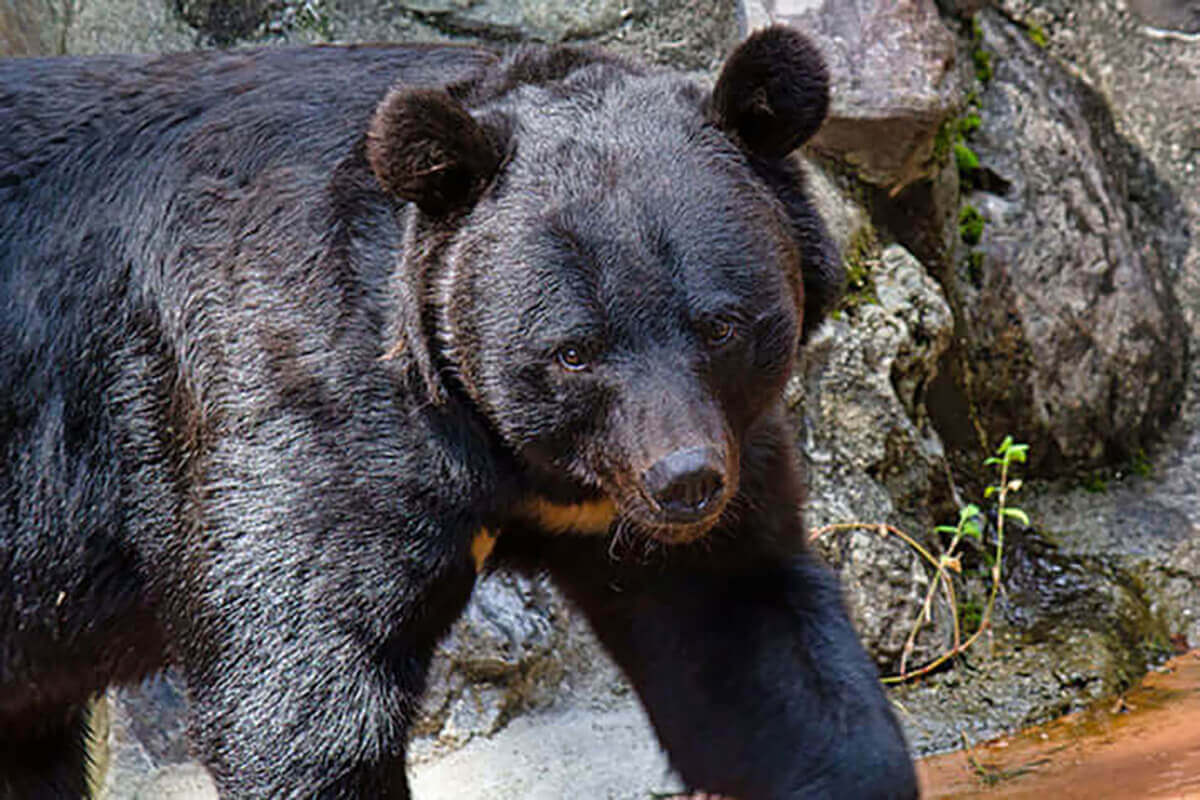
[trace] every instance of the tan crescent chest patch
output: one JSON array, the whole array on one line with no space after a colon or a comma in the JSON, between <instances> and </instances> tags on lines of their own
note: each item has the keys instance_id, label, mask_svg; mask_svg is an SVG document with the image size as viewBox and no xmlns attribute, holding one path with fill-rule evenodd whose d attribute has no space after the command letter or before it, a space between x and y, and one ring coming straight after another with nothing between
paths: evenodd
<instances>
[{"instance_id":1,"label":"tan crescent chest patch","mask_svg":"<svg viewBox=\"0 0 1200 800\"><path fill-rule=\"evenodd\" d=\"M605 535L608 532L616 518L616 506L609 498L577 504L557 504L543 498L535 497L525 503L522 515L535 523L546 532L564 534Z\"/></svg>"},{"instance_id":2,"label":"tan crescent chest patch","mask_svg":"<svg viewBox=\"0 0 1200 800\"><path fill-rule=\"evenodd\" d=\"M606 535L616 519L616 506L611 500L605 499L577 504L557 504L543 498L533 498L522 505L518 516L533 523L545 533L571 535ZM501 531L482 526L472 538L471 553L477 574L482 571L496 544Z\"/></svg>"},{"instance_id":3,"label":"tan crescent chest patch","mask_svg":"<svg viewBox=\"0 0 1200 800\"><path fill-rule=\"evenodd\" d=\"M487 560L494 548L498 537L498 532L483 526L474 536L471 545L471 552L477 574L481 572Z\"/></svg>"}]
</instances>

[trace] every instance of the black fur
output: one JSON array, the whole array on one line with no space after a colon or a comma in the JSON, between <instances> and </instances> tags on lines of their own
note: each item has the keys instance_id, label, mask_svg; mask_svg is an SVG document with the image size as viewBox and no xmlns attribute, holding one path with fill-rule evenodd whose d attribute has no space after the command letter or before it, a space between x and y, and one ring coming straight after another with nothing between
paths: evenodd
<instances>
[{"instance_id":1,"label":"black fur","mask_svg":"<svg viewBox=\"0 0 1200 800\"><path fill-rule=\"evenodd\" d=\"M505 60L472 48L360 47L177 56L0 61L0 751L0 799L77 796L84 791L84 704L105 687L176 663L189 683L192 743L227 798L406 798L405 741L434 646L467 601L475 576L470 542L482 528L500 532L492 567L549 571L586 615L638 689L673 763L690 786L749 799L814 797L914 797L916 784L901 734L842 608L835 582L806 554L781 393L799 340L841 285L827 238L783 152L819 126L826 80L800 36L779 29L753 39L730 62L784 65L763 87L759 68L726 70L717 86L730 97L767 96L778 130L675 75L577 49L522 50ZM669 513L646 488L646 475L690 447L712 454L705 478L722 490L688 519ZM815 95L775 103L780 79Z\"/></svg>"},{"instance_id":2,"label":"black fur","mask_svg":"<svg viewBox=\"0 0 1200 800\"><path fill-rule=\"evenodd\" d=\"M443 89L402 88L392 92L380 105L368 130L367 155L373 169L384 189L403 199L412 201L424 212L433 216L441 216L474 203L499 167L501 155L483 130L463 107Z\"/></svg>"},{"instance_id":3,"label":"black fur","mask_svg":"<svg viewBox=\"0 0 1200 800\"><path fill-rule=\"evenodd\" d=\"M827 114L829 102L829 78L823 59L809 40L786 28L776 27L763 30L750 37L729 59L713 91L712 111L721 126L734 132L749 151L767 158L782 158L816 133Z\"/></svg>"}]
</instances>

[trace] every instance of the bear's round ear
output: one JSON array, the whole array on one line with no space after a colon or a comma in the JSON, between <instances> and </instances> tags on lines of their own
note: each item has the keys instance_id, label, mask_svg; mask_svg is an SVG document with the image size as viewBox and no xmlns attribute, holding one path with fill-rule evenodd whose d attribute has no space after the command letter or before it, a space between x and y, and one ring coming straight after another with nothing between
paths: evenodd
<instances>
[{"instance_id":1,"label":"bear's round ear","mask_svg":"<svg viewBox=\"0 0 1200 800\"><path fill-rule=\"evenodd\" d=\"M485 131L459 102L443 89L404 88L391 91L376 109L367 131L366 148L368 161L381 186L391 194L415 203L422 211L432 216L440 216L472 206L497 171L501 162L501 153Z\"/></svg>"},{"instance_id":2,"label":"bear's round ear","mask_svg":"<svg viewBox=\"0 0 1200 800\"><path fill-rule=\"evenodd\" d=\"M797 31L783 26L774 26L756 32L735 49L725 63L712 94L711 109L717 125L737 138L748 151L765 158L782 158L814 135L824 121L829 105L829 75L823 59L815 45L805 36Z\"/></svg>"}]
</instances>

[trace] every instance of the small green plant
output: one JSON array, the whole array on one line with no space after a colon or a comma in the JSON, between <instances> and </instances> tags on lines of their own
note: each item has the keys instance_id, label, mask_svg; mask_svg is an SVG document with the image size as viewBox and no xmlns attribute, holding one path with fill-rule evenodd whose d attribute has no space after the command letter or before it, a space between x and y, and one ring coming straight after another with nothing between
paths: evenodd
<instances>
[{"instance_id":1,"label":"small green plant","mask_svg":"<svg viewBox=\"0 0 1200 800\"><path fill-rule=\"evenodd\" d=\"M985 224L985 218L974 206L967 204L962 207L959 216L959 233L963 242L971 246L977 245L981 240Z\"/></svg>"},{"instance_id":2,"label":"small green plant","mask_svg":"<svg viewBox=\"0 0 1200 800\"><path fill-rule=\"evenodd\" d=\"M982 126L982 119L979 114L978 95L973 92L968 95L966 105L967 111L963 116L956 118L949 118L943 122L935 135L932 152L932 159L940 165L953 151L960 178L968 184L972 183L972 173L980 168L980 161L973 149L969 146L968 141Z\"/></svg>"},{"instance_id":3,"label":"small green plant","mask_svg":"<svg viewBox=\"0 0 1200 800\"><path fill-rule=\"evenodd\" d=\"M919 611L913 622L902 650L899 674L883 678L884 683L898 683L927 674L968 649L991 629L996 600L1002 583L1006 523L1013 520L1028 528L1030 521L1025 511L1010 504L1010 495L1020 490L1023 481L1011 475L1014 465L1026 462L1029 445L1015 442L1011 436L1006 436L994 453L983 464L996 469L997 479L984 489L984 500L995 502L995 540L990 543L985 540L985 517L979 504L967 504L960 509L957 524L937 526L934 530L943 543L941 552L937 557L905 532L889 525L852 522L827 525L809 534L814 539L829 532L859 529L872 529L901 539L934 569L934 574ZM929 663L910 670L907 663L921 629L931 623L934 600L939 589L944 595L952 620L953 646ZM969 599L958 604L951 573L962 574L961 546L968 538L984 548L990 587L985 603ZM964 623L972 633L963 639Z\"/></svg>"},{"instance_id":4,"label":"small green plant","mask_svg":"<svg viewBox=\"0 0 1200 800\"><path fill-rule=\"evenodd\" d=\"M1028 38L1039 48L1044 49L1048 46L1048 37L1046 31L1041 27L1034 23L1030 23L1027 29Z\"/></svg>"},{"instance_id":5,"label":"small green plant","mask_svg":"<svg viewBox=\"0 0 1200 800\"><path fill-rule=\"evenodd\" d=\"M974 65L976 78L982 83L986 84L990 82L993 76L993 69L991 61L991 54L980 46L972 51L972 58Z\"/></svg>"},{"instance_id":6,"label":"small green plant","mask_svg":"<svg viewBox=\"0 0 1200 800\"><path fill-rule=\"evenodd\" d=\"M1129 468L1133 474L1143 478L1150 478L1153 474L1153 466L1144 449L1139 449L1133 456L1130 463Z\"/></svg>"},{"instance_id":7,"label":"small green plant","mask_svg":"<svg viewBox=\"0 0 1200 800\"><path fill-rule=\"evenodd\" d=\"M971 188L975 187L981 165L979 157L968 141L982 127L982 120L978 112L978 100L976 95L974 100L970 100L967 113L953 122L948 146L953 152L960 181L964 187Z\"/></svg>"},{"instance_id":8,"label":"small green plant","mask_svg":"<svg viewBox=\"0 0 1200 800\"><path fill-rule=\"evenodd\" d=\"M848 311L864 305L877 304L878 300L871 270L879 253L879 244L877 235L874 229L868 226L859 231L846 246L843 260L846 270L846 288L839 306L839 310Z\"/></svg>"},{"instance_id":9,"label":"small green plant","mask_svg":"<svg viewBox=\"0 0 1200 800\"><path fill-rule=\"evenodd\" d=\"M956 164L960 173L968 173L978 169L980 165L978 157L974 151L967 145L963 142L955 142L954 149Z\"/></svg>"},{"instance_id":10,"label":"small green plant","mask_svg":"<svg viewBox=\"0 0 1200 800\"><path fill-rule=\"evenodd\" d=\"M931 158L936 163L940 165L950 152L953 144L956 139L958 130L958 122L952 118L948 118L942 124L935 135Z\"/></svg>"},{"instance_id":11,"label":"small green plant","mask_svg":"<svg viewBox=\"0 0 1200 800\"><path fill-rule=\"evenodd\" d=\"M978 623L970 637L960 643L961 620L955 611L953 615L955 647L914 673L907 673L903 656L899 680L926 673L968 648L983 634L991 630L991 622L1002 579L1005 525L1007 520L1014 520L1027 528L1030 524L1029 516L1022 509L1008 504L1009 495L1022 487L1022 480L1010 477L1010 470L1014 464L1027 462L1028 445L1015 442L1011 436L1006 436L993 455L985 460L984 465L995 467L999 473L997 482L987 486L984 491L984 500L996 499L996 513L994 549L988 559L991 585L987 600L980 612ZM974 504L968 504L960 509L958 523L953 526L942 525L935 528L935 532L949 537L949 541L939 561L937 580L932 582L923 609L909 638L914 642L921 622L929 622L933 596L939 582L945 587L953 609L953 590L945 568L961 573L961 562L957 550L964 539L969 538L984 546L983 518L980 508Z\"/></svg>"},{"instance_id":12,"label":"small green plant","mask_svg":"<svg viewBox=\"0 0 1200 800\"><path fill-rule=\"evenodd\" d=\"M958 130L962 137L969 137L979 130L982 124L982 120L978 113L973 110L960 119L958 125ZM973 101L969 96L968 101L973 108L978 106L978 101L977 97Z\"/></svg>"},{"instance_id":13,"label":"small green plant","mask_svg":"<svg viewBox=\"0 0 1200 800\"><path fill-rule=\"evenodd\" d=\"M983 277L984 255L982 251L973 249L967 253L967 275L968 279L973 286L977 288L981 288L983 284Z\"/></svg>"},{"instance_id":14,"label":"small green plant","mask_svg":"<svg viewBox=\"0 0 1200 800\"><path fill-rule=\"evenodd\" d=\"M971 24L971 55L976 77L983 85L989 83L993 76L991 53L983 48L983 32L982 27L977 17L973 17Z\"/></svg>"}]
</instances>

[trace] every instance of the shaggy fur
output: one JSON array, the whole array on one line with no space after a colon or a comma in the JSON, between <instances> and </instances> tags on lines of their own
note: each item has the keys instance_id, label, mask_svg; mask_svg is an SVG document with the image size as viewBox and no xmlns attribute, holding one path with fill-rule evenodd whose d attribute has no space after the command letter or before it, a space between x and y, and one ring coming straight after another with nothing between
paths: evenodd
<instances>
[{"instance_id":1,"label":"shaggy fur","mask_svg":"<svg viewBox=\"0 0 1200 800\"><path fill-rule=\"evenodd\" d=\"M902 735L842 607L836 582L803 548L802 499L780 397L799 344L840 289L841 270L786 152L818 128L828 99L825 73L807 40L774 28L736 50L712 95L679 75L575 48L523 49L503 59L478 49L368 46L193 55L0 61L0 799L65 798L85 792L85 703L99 691L175 663L188 680L192 745L227 798L407 798L405 743L434 647L469 599L477 565L549 573L584 614L634 684L674 765L690 787L755 800L786 798L912 798L917 790Z\"/></svg>"}]
</instances>

